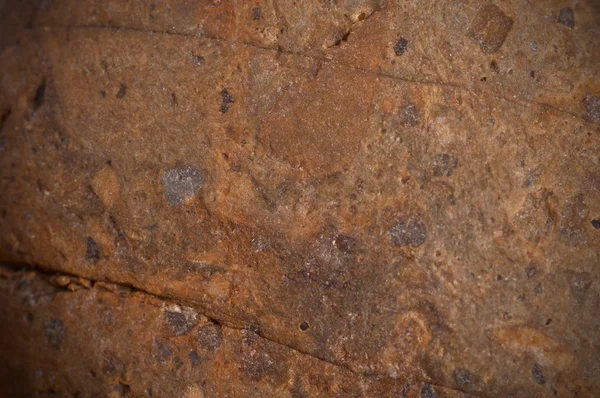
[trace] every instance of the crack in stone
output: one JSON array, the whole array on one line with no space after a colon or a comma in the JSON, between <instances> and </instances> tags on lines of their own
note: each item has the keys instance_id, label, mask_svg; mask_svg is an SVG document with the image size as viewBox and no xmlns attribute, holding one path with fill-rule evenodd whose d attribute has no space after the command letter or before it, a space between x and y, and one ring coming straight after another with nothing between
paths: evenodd
<instances>
[{"instance_id":1,"label":"crack in stone","mask_svg":"<svg viewBox=\"0 0 600 398\"><path fill-rule=\"evenodd\" d=\"M66 276L90 280L92 289L99 282L106 285L111 285L132 293L140 293L164 301L170 301L176 304L192 308L213 322L228 328L238 330L252 331L262 338L266 340L301 354L369 379L380 379L391 380L395 382L402 382L402 380L381 373L357 371L345 364L316 355L302 349L289 345L285 342L264 335L256 325L251 322L233 318L224 314L219 315L217 311L208 310L196 302L183 300L173 296L156 293L130 283L114 281L108 278L102 279L96 279L61 270L46 265L22 262L1 262L0 263L0 271L5 270L14 273L25 270L46 276L46 282L51 284L58 289L70 292L66 286L62 287L47 281L48 277ZM433 386L468 394L478 397L482 395L454 387L438 384L431 380L420 378L415 375L409 374L405 377L407 382L427 383ZM0 272L0 280L4 274Z\"/></svg>"},{"instance_id":2,"label":"crack in stone","mask_svg":"<svg viewBox=\"0 0 600 398\"><path fill-rule=\"evenodd\" d=\"M134 32L161 35L170 35L193 38L201 38L233 45L241 45L255 48L265 51L276 52L313 59L363 73L405 83L448 87L466 91L476 95L488 95L495 98L506 101L516 106L525 107L531 106L541 108L541 111L550 109L560 114L567 115L587 123L593 123L567 110L556 107L552 105L519 98L508 98L482 90L470 88L456 83L422 79L414 79L398 76L392 74L341 63L328 56L324 57L250 43L216 37L211 37L204 34L179 32L164 30L128 27L93 25L69 25L65 26L53 25L36 26L32 29L105 29L117 32ZM100 280L84 277L95 282L103 282L163 300L169 300L193 307L200 308L200 312L212 320L232 329L241 330L257 330L253 322L241 319L236 319L226 314L197 302L192 301L188 303L174 296L153 292L131 283L113 281L109 279ZM266 340L337 367L345 369L355 374L370 378L381 378L400 381L384 374L357 371L345 364L321 357L266 336L258 329L257 334ZM75 277L83 277L83 276L63 271L57 271L50 266L45 266L38 264L20 263L5 264L0 262L0 266L16 269L21 268L44 274L51 274L58 273ZM429 380L419 379L410 374L409 380L429 384L438 387L466 393L468 391L433 383ZM482 396L470 392L468 393L474 396Z\"/></svg>"},{"instance_id":3,"label":"crack in stone","mask_svg":"<svg viewBox=\"0 0 600 398\"><path fill-rule=\"evenodd\" d=\"M37 25L30 28L35 30L54 29L79 29L83 30L88 29L101 29L118 32L132 32L148 34L166 35L193 38L202 38L208 40L220 42L232 45L241 45L267 51L308 58L326 63L331 63L342 67L380 77L402 82L415 84L440 86L453 88L480 95L488 95L494 98L501 100L523 107L532 106L540 108L543 110L551 109L558 113L578 119L587 124L595 124L582 116L568 110L545 103L515 97L510 98L484 90L471 88L456 83L423 79L417 79L398 76L384 72L371 70L338 62L334 60L332 55L321 57L316 55L287 50L277 47L262 46L255 43L234 40L208 35L204 33L190 33L171 30L167 30L109 25Z\"/></svg>"}]
</instances>

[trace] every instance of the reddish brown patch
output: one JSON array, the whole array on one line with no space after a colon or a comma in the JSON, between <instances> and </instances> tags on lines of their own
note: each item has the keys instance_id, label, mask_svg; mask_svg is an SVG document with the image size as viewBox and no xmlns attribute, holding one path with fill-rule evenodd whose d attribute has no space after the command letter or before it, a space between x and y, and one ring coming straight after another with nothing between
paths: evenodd
<instances>
[{"instance_id":1,"label":"reddish brown patch","mask_svg":"<svg viewBox=\"0 0 600 398\"><path fill-rule=\"evenodd\" d=\"M322 71L317 79L306 84L300 84L283 93L279 98L273 110L263 121L260 134L275 155L294 166L304 168L314 174L326 174L341 170L352 162L368 129L368 122L377 81L374 77L331 68ZM345 89L348 85L357 87L353 92Z\"/></svg>"}]
</instances>

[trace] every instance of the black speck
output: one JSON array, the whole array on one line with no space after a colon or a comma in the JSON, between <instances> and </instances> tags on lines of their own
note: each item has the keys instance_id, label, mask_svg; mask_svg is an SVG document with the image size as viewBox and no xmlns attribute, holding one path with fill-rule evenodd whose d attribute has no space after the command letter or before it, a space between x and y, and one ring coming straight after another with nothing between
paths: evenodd
<instances>
[{"instance_id":1,"label":"black speck","mask_svg":"<svg viewBox=\"0 0 600 398\"><path fill-rule=\"evenodd\" d=\"M396 55L396 56L400 56L404 54L407 49L408 45L408 41L405 38L401 37L394 46L394 51Z\"/></svg>"},{"instance_id":2,"label":"black speck","mask_svg":"<svg viewBox=\"0 0 600 398\"><path fill-rule=\"evenodd\" d=\"M92 263L96 263L101 257L101 253L98 245L94 239L90 237L86 237L86 249L85 256L86 260Z\"/></svg>"},{"instance_id":3,"label":"black speck","mask_svg":"<svg viewBox=\"0 0 600 398\"><path fill-rule=\"evenodd\" d=\"M193 366L196 366L200 364L201 362L201 360L197 352L195 351L190 351L189 356L189 358Z\"/></svg>"},{"instance_id":4,"label":"black speck","mask_svg":"<svg viewBox=\"0 0 600 398\"><path fill-rule=\"evenodd\" d=\"M261 19L261 8L259 7L254 7L252 10L252 19L256 21Z\"/></svg>"},{"instance_id":5,"label":"black speck","mask_svg":"<svg viewBox=\"0 0 600 398\"><path fill-rule=\"evenodd\" d=\"M574 28L575 24L574 17L574 13L572 9L568 7L567 8L563 8L559 10L558 22L570 28Z\"/></svg>"},{"instance_id":6,"label":"black speck","mask_svg":"<svg viewBox=\"0 0 600 398\"><path fill-rule=\"evenodd\" d=\"M29 313L27 313L25 317L26 322L28 323L32 323L34 318L33 314Z\"/></svg>"},{"instance_id":7,"label":"black speck","mask_svg":"<svg viewBox=\"0 0 600 398\"><path fill-rule=\"evenodd\" d=\"M411 219L407 223L403 221L399 221L390 229L388 233L393 244L399 246L405 246L418 247L424 244L427 237L427 233L425 225L419 221Z\"/></svg>"},{"instance_id":8,"label":"black speck","mask_svg":"<svg viewBox=\"0 0 600 398\"><path fill-rule=\"evenodd\" d=\"M120 86L116 95L116 97L120 99L124 97L126 93L126 89L127 89L126 85L122 83Z\"/></svg>"},{"instance_id":9,"label":"black speck","mask_svg":"<svg viewBox=\"0 0 600 398\"><path fill-rule=\"evenodd\" d=\"M342 42L346 42L351 32L350 31L346 31L342 36L338 38L334 41L333 46L339 46Z\"/></svg>"},{"instance_id":10,"label":"black speck","mask_svg":"<svg viewBox=\"0 0 600 398\"><path fill-rule=\"evenodd\" d=\"M531 371L537 383L541 385L546 383L546 379L544 375L543 376L542 370L539 364L535 363Z\"/></svg>"},{"instance_id":11,"label":"black speck","mask_svg":"<svg viewBox=\"0 0 600 398\"><path fill-rule=\"evenodd\" d=\"M199 66L205 62L205 58L203 56L197 55L192 55L191 60L191 64L194 66Z\"/></svg>"},{"instance_id":12,"label":"black speck","mask_svg":"<svg viewBox=\"0 0 600 398\"><path fill-rule=\"evenodd\" d=\"M227 89L223 88L221 92L222 99L221 112L222 113L226 113L229 109L229 105L235 102L234 97L229 93Z\"/></svg>"},{"instance_id":13,"label":"black speck","mask_svg":"<svg viewBox=\"0 0 600 398\"><path fill-rule=\"evenodd\" d=\"M35 95L33 101L33 110L34 112L38 110L44 103L45 97L46 85L45 81L41 81L43 82L37 87Z\"/></svg>"},{"instance_id":14,"label":"black speck","mask_svg":"<svg viewBox=\"0 0 600 398\"><path fill-rule=\"evenodd\" d=\"M421 398L434 398L437 396L436 395L431 384L426 383L426 384L423 385L421 389Z\"/></svg>"},{"instance_id":15,"label":"black speck","mask_svg":"<svg viewBox=\"0 0 600 398\"><path fill-rule=\"evenodd\" d=\"M101 89L100 94L101 98L105 98L106 96L106 91L102 90Z\"/></svg>"},{"instance_id":16,"label":"black speck","mask_svg":"<svg viewBox=\"0 0 600 398\"><path fill-rule=\"evenodd\" d=\"M598 230L600 230L600 219L593 219L591 222L592 227Z\"/></svg>"},{"instance_id":17,"label":"black speck","mask_svg":"<svg viewBox=\"0 0 600 398\"><path fill-rule=\"evenodd\" d=\"M53 319L46 322L44 330L45 335L50 345L56 348L60 346L63 342L65 338L65 329L63 321L60 319Z\"/></svg>"},{"instance_id":18,"label":"black speck","mask_svg":"<svg viewBox=\"0 0 600 398\"><path fill-rule=\"evenodd\" d=\"M306 331L309 327L309 324L305 321L303 321L299 326L299 327L302 331Z\"/></svg>"},{"instance_id":19,"label":"black speck","mask_svg":"<svg viewBox=\"0 0 600 398\"><path fill-rule=\"evenodd\" d=\"M535 71L533 70L530 71L530 76L531 78L535 78Z\"/></svg>"},{"instance_id":20,"label":"black speck","mask_svg":"<svg viewBox=\"0 0 600 398\"><path fill-rule=\"evenodd\" d=\"M546 326L550 325L552 321L552 319L550 318L548 318L545 323Z\"/></svg>"},{"instance_id":21,"label":"black speck","mask_svg":"<svg viewBox=\"0 0 600 398\"><path fill-rule=\"evenodd\" d=\"M2 131L5 123L8 118L12 112L11 109L7 109L2 115L0 119L0 132Z\"/></svg>"},{"instance_id":22,"label":"black speck","mask_svg":"<svg viewBox=\"0 0 600 398\"><path fill-rule=\"evenodd\" d=\"M496 280L499 281L503 280L503 279L502 275L498 274L496 277Z\"/></svg>"},{"instance_id":23,"label":"black speck","mask_svg":"<svg viewBox=\"0 0 600 398\"><path fill-rule=\"evenodd\" d=\"M481 78L480 81L485 82L487 81L487 76L486 78L485 76Z\"/></svg>"},{"instance_id":24,"label":"black speck","mask_svg":"<svg viewBox=\"0 0 600 398\"><path fill-rule=\"evenodd\" d=\"M496 61L491 61L490 65L490 69L496 74L500 73L500 69Z\"/></svg>"}]
</instances>

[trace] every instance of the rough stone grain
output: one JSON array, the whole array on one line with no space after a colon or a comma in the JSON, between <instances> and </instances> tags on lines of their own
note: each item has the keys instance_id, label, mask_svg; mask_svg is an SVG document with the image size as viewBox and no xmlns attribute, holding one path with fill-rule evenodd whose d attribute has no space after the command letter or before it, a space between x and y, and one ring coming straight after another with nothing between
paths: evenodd
<instances>
[{"instance_id":1,"label":"rough stone grain","mask_svg":"<svg viewBox=\"0 0 600 398\"><path fill-rule=\"evenodd\" d=\"M463 393L475 396L596 396L600 390L600 322L596 314L600 298L600 79L600 8L595 1L436 1L340 0L336 1L148 0L0 0L0 261L13 266L2 270L2 393L10 396L49 393L91 395L144 395L150 388L156 396L438 396ZM33 274L18 272L14 266L26 266Z\"/></svg>"}]
</instances>

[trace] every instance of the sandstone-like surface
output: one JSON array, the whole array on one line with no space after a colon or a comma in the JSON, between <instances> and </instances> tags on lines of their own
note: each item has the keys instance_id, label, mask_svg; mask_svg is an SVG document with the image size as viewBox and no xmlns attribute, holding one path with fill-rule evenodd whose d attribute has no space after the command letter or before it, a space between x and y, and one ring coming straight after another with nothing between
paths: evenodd
<instances>
[{"instance_id":1,"label":"sandstone-like surface","mask_svg":"<svg viewBox=\"0 0 600 398\"><path fill-rule=\"evenodd\" d=\"M0 362L0 379L4 396L101 396L105 397L138 396L169 396L190 398L220 396L249 397L346 396L395 396L418 397L422 391L433 391L448 397L463 397L460 392L405 378L394 380L374 375L358 375L345 368L334 365L260 337L256 330L229 328L189 308L114 284L94 283L88 280L79 281L73 289L59 288L56 277L2 267L0 271L0 295L3 305L0 316L3 327L0 342L3 356L11 360Z\"/></svg>"},{"instance_id":2,"label":"sandstone-like surface","mask_svg":"<svg viewBox=\"0 0 600 398\"><path fill-rule=\"evenodd\" d=\"M2 313L3 391L24 395L53 391L63 395L147 394L149 388L159 396L461 396L598 396L600 386L600 192L600 8L595 1L415 1L369 0L308 1L176 0L33 0L14 2L0 1L0 261L6 264L0 290L6 306ZM102 374L102 362L114 357L123 365L112 374ZM118 313L114 325L93 314L104 311ZM23 300L39 291L44 300Z\"/></svg>"}]
</instances>

